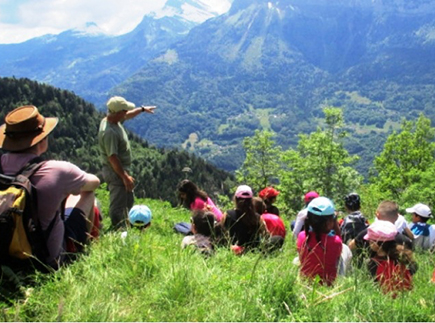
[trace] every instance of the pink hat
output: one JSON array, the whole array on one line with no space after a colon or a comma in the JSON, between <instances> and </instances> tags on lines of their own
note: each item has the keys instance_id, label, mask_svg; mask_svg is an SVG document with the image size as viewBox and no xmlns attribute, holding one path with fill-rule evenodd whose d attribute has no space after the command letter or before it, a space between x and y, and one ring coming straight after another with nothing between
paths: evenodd
<instances>
[{"instance_id":1,"label":"pink hat","mask_svg":"<svg viewBox=\"0 0 435 323\"><path fill-rule=\"evenodd\" d=\"M390 221L377 220L367 228L367 233L364 237L365 240L378 241L390 241L395 240L395 238L398 233L397 229L393 223L389 222Z\"/></svg>"},{"instance_id":2,"label":"pink hat","mask_svg":"<svg viewBox=\"0 0 435 323\"><path fill-rule=\"evenodd\" d=\"M319 197L319 194L318 193L314 191L309 191L311 192L306 193L304 197L304 200L307 205L311 200L313 200L315 198Z\"/></svg>"},{"instance_id":3,"label":"pink hat","mask_svg":"<svg viewBox=\"0 0 435 323\"><path fill-rule=\"evenodd\" d=\"M249 186L245 185L240 185L237 189L235 193L235 197L238 198L252 198L253 196L253 194L252 190Z\"/></svg>"}]
</instances>

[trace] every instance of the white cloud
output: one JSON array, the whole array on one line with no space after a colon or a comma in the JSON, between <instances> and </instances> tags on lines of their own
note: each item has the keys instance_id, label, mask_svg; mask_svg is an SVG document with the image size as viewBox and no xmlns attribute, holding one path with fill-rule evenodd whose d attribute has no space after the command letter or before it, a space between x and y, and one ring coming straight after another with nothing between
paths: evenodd
<instances>
[{"instance_id":1,"label":"white cloud","mask_svg":"<svg viewBox=\"0 0 435 323\"><path fill-rule=\"evenodd\" d=\"M0 0L0 43L12 43L21 42L31 38L51 33L56 34L69 29L81 27L88 22L95 22L105 33L116 35L123 34L132 30L139 24L144 15L161 10L167 0L36 0ZM232 0L201 0L219 14L227 11Z\"/></svg>"}]
</instances>

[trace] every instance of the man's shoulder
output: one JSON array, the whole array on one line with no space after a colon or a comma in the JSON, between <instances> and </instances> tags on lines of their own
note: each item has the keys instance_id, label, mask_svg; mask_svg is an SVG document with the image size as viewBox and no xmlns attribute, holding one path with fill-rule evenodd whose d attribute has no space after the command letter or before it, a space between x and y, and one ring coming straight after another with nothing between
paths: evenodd
<instances>
[{"instance_id":1,"label":"man's shoulder","mask_svg":"<svg viewBox=\"0 0 435 323\"><path fill-rule=\"evenodd\" d=\"M100 123L99 132L102 133L113 131L117 131L116 130L121 128L121 124L119 123L114 123L108 122L106 118L104 118Z\"/></svg>"},{"instance_id":2,"label":"man's shoulder","mask_svg":"<svg viewBox=\"0 0 435 323\"><path fill-rule=\"evenodd\" d=\"M61 168L78 167L76 165L68 161L66 161L50 159L43 162L43 167L54 167Z\"/></svg>"},{"instance_id":3,"label":"man's shoulder","mask_svg":"<svg viewBox=\"0 0 435 323\"><path fill-rule=\"evenodd\" d=\"M66 174L80 174L85 172L76 165L68 161L52 160L46 160L48 161L44 161L44 162L40 168L40 172L43 172L43 175L48 175L56 173L57 174L63 173Z\"/></svg>"}]
</instances>

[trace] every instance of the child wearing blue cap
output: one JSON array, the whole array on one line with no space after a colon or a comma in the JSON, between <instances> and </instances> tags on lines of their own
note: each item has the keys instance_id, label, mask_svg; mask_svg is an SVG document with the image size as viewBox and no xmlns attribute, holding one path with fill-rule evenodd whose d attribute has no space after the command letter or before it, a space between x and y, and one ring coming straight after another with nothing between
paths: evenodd
<instances>
[{"instance_id":1,"label":"child wearing blue cap","mask_svg":"<svg viewBox=\"0 0 435 323\"><path fill-rule=\"evenodd\" d=\"M335 209L332 201L325 197L319 197L312 200L307 207L307 218L304 225L304 230L299 233L297 241L297 246L301 267L300 271L303 276L310 278L320 277L320 282L331 286L337 276L338 266L343 246L340 236L336 235L332 230L336 225Z\"/></svg>"},{"instance_id":2,"label":"child wearing blue cap","mask_svg":"<svg viewBox=\"0 0 435 323\"><path fill-rule=\"evenodd\" d=\"M142 230L143 230L151 225L152 215L152 213L148 206L144 205L134 205L129 212L129 221L132 227L136 227Z\"/></svg>"}]
</instances>

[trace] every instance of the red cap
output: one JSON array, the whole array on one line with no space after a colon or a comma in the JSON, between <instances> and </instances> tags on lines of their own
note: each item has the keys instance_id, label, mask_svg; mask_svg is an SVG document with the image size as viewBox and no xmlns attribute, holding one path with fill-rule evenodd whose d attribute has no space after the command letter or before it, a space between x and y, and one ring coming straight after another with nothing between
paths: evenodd
<instances>
[{"instance_id":1,"label":"red cap","mask_svg":"<svg viewBox=\"0 0 435 323\"><path fill-rule=\"evenodd\" d=\"M266 199L277 196L279 193L279 191L278 191L272 187L266 187L266 188L261 191L260 190L259 197L261 197L262 199Z\"/></svg>"},{"instance_id":2,"label":"red cap","mask_svg":"<svg viewBox=\"0 0 435 323\"><path fill-rule=\"evenodd\" d=\"M319 197L319 194L318 193L314 191L309 191L311 192L306 193L304 199L306 204L307 204L312 200L315 198Z\"/></svg>"}]
</instances>

